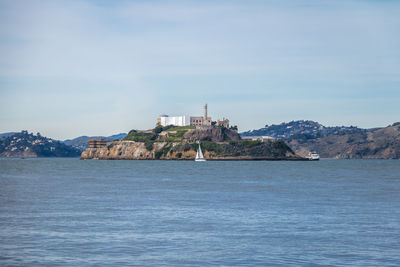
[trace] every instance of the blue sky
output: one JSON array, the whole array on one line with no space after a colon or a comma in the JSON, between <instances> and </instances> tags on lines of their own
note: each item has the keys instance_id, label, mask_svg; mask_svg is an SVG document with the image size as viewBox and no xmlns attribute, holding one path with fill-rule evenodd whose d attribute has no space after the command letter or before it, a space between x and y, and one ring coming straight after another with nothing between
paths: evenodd
<instances>
[{"instance_id":1,"label":"blue sky","mask_svg":"<svg viewBox=\"0 0 400 267\"><path fill-rule=\"evenodd\" d=\"M208 103L210 115L215 119L227 117L243 131L262 127L267 124L300 119L311 119L326 125L353 125L366 128L384 126L400 120L400 1L215 1L0 1L0 132L27 130L60 139L72 138L81 135L108 135L133 129L153 128L158 114L183 115L200 115L204 103Z\"/></svg>"}]
</instances>

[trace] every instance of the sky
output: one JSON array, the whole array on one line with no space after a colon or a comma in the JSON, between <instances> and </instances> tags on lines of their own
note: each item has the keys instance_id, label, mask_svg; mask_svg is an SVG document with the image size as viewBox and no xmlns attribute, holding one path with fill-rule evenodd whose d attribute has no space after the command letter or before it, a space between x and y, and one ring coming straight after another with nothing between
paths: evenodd
<instances>
[{"instance_id":1,"label":"sky","mask_svg":"<svg viewBox=\"0 0 400 267\"><path fill-rule=\"evenodd\" d=\"M315 120L327 126L350 125L366 128L383 127L400 120L400 1L370 0L305 1L301 0L229 1L210 0L188 1L77 1L38 1L0 0L0 133L25 130L60 140L85 135L109 135L136 129L148 129L154 127L158 115L202 115L204 103L208 103L208 113L213 120L227 118L242 131L261 128L267 125L303 119Z\"/></svg>"}]
</instances>

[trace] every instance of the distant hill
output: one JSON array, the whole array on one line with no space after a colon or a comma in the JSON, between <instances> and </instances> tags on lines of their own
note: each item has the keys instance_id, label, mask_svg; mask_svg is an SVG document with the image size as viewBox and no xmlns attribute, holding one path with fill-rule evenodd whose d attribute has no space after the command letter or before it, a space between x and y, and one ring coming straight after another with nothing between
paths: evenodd
<instances>
[{"instance_id":1,"label":"distant hill","mask_svg":"<svg viewBox=\"0 0 400 267\"><path fill-rule=\"evenodd\" d=\"M109 136L109 138L111 138L113 140L121 140L127 136L127 133L120 133L118 134L117 134Z\"/></svg>"},{"instance_id":2,"label":"distant hill","mask_svg":"<svg viewBox=\"0 0 400 267\"><path fill-rule=\"evenodd\" d=\"M89 140L98 139L103 139L107 141L120 140L126 137L128 135L125 133L114 134L116 135L106 136L82 136L72 139L68 139L63 141L65 144L73 147L80 150L80 151L84 151L87 147L88 149L88 144Z\"/></svg>"},{"instance_id":3,"label":"distant hill","mask_svg":"<svg viewBox=\"0 0 400 267\"><path fill-rule=\"evenodd\" d=\"M0 140L0 157L80 157L80 151L59 141L44 137L39 134L35 135L26 131L22 131L22 132L14 134Z\"/></svg>"},{"instance_id":4,"label":"distant hill","mask_svg":"<svg viewBox=\"0 0 400 267\"><path fill-rule=\"evenodd\" d=\"M15 134L17 133L15 132L10 132L6 133L0 133L0 140L2 140L6 138Z\"/></svg>"},{"instance_id":5,"label":"distant hill","mask_svg":"<svg viewBox=\"0 0 400 267\"><path fill-rule=\"evenodd\" d=\"M268 136L277 139L287 140L291 139L295 136L305 135L309 138L316 138L336 134L340 135L344 134L353 133L362 133L367 130L359 128L358 127L350 126L349 127L343 126L327 127L322 125L317 122L309 120L300 120L298 121L293 121L286 123L282 123L278 125L274 125L266 126L257 130L248 131L240 134L242 136Z\"/></svg>"},{"instance_id":6,"label":"distant hill","mask_svg":"<svg viewBox=\"0 0 400 267\"><path fill-rule=\"evenodd\" d=\"M368 129L363 132L359 132L342 134L333 134L317 138L309 138L306 136L293 136L288 142L289 146L297 153L301 155L310 151L315 151L319 153L321 157L326 158L370 158L393 159L400 159L400 123L396 123L388 127L380 128Z\"/></svg>"},{"instance_id":7,"label":"distant hill","mask_svg":"<svg viewBox=\"0 0 400 267\"><path fill-rule=\"evenodd\" d=\"M313 121L294 121L277 125L266 126L260 129L246 132L241 134L241 136L269 136L278 139L285 140L292 149L299 155L305 156L311 151L316 151L323 158L367 158L400 159L400 122L394 124L383 128L363 129L352 126L348 127L344 126L331 127L327 127Z\"/></svg>"}]
</instances>

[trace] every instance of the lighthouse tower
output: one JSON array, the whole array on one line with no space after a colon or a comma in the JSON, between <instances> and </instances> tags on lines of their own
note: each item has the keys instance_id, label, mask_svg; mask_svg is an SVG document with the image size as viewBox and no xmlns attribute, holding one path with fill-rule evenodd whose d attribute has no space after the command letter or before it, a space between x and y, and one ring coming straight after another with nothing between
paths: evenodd
<instances>
[{"instance_id":1,"label":"lighthouse tower","mask_svg":"<svg viewBox=\"0 0 400 267\"><path fill-rule=\"evenodd\" d=\"M205 125L207 121L207 104L205 104L204 107L204 118L203 121Z\"/></svg>"},{"instance_id":2,"label":"lighthouse tower","mask_svg":"<svg viewBox=\"0 0 400 267\"><path fill-rule=\"evenodd\" d=\"M204 106L204 112L203 116L190 116L190 125L193 126L200 126L198 127L211 126L212 124L212 122L211 117L208 117L208 108L206 103Z\"/></svg>"}]
</instances>

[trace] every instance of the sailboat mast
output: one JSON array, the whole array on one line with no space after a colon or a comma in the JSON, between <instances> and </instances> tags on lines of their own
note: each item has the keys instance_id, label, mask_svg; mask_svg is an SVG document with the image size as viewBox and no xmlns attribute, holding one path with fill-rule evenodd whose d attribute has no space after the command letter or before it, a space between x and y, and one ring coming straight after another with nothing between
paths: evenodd
<instances>
[{"instance_id":1,"label":"sailboat mast","mask_svg":"<svg viewBox=\"0 0 400 267\"><path fill-rule=\"evenodd\" d=\"M199 141L199 146L197 151L195 160L198 161L206 161L204 157L201 149L200 143Z\"/></svg>"}]
</instances>

